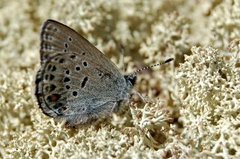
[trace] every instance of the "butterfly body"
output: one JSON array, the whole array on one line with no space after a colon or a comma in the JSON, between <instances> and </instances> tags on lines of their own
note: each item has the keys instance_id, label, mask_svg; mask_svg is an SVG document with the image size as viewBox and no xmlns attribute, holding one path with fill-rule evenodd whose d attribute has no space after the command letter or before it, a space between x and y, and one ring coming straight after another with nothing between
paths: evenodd
<instances>
[{"instance_id":1,"label":"butterfly body","mask_svg":"<svg viewBox=\"0 0 240 159\"><path fill-rule=\"evenodd\" d=\"M40 52L41 66L37 74L35 85L36 83L35 95L37 99L39 107L42 109L43 113L51 117L65 120L67 125L72 126L84 124L87 124L100 118L111 116L111 114L119 110L123 102L127 101L131 97L131 92L136 80L136 75L122 75L118 68L95 47L84 38L72 29L63 24L60 23L53 20L47 20L42 27Z\"/></svg>"}]
</instances>

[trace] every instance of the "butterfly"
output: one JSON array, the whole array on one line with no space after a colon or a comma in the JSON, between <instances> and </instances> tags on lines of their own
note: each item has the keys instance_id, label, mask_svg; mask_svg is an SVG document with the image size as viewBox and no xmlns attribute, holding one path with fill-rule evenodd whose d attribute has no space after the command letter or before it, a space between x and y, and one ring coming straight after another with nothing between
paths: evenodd
<instances>
[{"instance_id":1,"label":"butterfly","mask_svg":"<svg viewBox=\"0 0 240 159\"><path fill-rule=\"evenodd\" d=\"M86 125L101 118L105 118L109 117L120 110L124 102L126 102L132 97L132 90L136 82L137 77L136 73L145 69L149 69L150 67L143 68L131 74L123 75L113 62L110 60L100 51L82 36L72 29L62 23L49 19L43 24L40 36L41 43L40 46L40 54L41 66L37 73L35 83L35 94L39 106L43 113L51 117L63 120L67 126L72 127L79 125ZM151 67L167 63L173 60L173 57L163 62L152 66Z\"/></svg>"},{"instance_id":2,"label":"butterfly","mask_svg":"<svg viewBox=\"0 0 240 159\"><path fill-rule=\"evenodd\" d=\"M35 83L35 94L39 106L44 114L51 117L61 119L65 121L67 126L72 126L88 124L100 118L105 118L110 116L119 110L123 102L128 101L131 96L131 91L136 81L137 77L135 74L125 75L121 74L119 70L114 63L110 60L100 51L82 36L72 29L62 23L52 20L47 20L43 25L40 36L41 43L40 46L40 52L41 66L37 73Z\"/></svg>"}]
</instances>

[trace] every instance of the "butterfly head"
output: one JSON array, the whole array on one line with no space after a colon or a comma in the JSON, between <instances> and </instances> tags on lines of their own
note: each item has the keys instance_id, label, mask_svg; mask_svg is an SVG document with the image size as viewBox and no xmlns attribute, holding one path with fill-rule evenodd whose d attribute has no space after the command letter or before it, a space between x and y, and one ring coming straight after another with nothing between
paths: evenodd
<instances>
[{"instance_id":1,"label":"butterfly head","mask_svg":"<svg viewBox=\"0 0 240 159\"><path fill-rule=\"evenodd\" d=\"M134 86L136 82L137 77L136 74L132 74L128 75L125 75L124 77L127 83L131 85L132 86Z\"/></svg>"}]
</instances>

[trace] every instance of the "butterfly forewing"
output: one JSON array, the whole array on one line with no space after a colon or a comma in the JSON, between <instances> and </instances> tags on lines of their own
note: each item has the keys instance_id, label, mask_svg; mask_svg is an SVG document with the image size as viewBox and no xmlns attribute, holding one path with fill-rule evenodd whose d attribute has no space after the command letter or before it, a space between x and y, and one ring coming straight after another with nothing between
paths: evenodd
<instances>
[{"instance_id":1,"label":"butterfly forewing","mask_svg":"<svg viewBox=\"0 0 240 159\"><path fill-rule=\"evenodd\" d=\"M43 25L41 33L41 49L40 47L41 62L43 62L49 58L50 57L57 53L67 53L71 52L79 54L80 56L93 57L93 55L95 59L99 59L100 58L102 63L108 62L108 66L103 65L109 69L110 70L114 69L114 72L119 72L117 67L108 59L104 56L104 54L100 51L87 40L75 31L67 26L63 24L53 20L47 20Z\"/></svg>"}]
</instances>

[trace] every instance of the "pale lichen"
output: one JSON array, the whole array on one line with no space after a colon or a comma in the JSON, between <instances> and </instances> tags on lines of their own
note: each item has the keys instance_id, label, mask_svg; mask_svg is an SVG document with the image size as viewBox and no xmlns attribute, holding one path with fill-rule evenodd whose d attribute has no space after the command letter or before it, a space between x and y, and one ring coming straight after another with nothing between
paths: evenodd
<instances>
[{"instance_id":1,"label":"pale lichen","mask_svg":"<svg viewBox=\"0 0 240 159\"><path fill-rule=\"evenodd\" d=\"M132 128L132 132L134 129L141 138L140 143L140 144L144 144L152 148L154 148L159 149L165 141L168 135L169 127L171 118L170 116L168 117L167 113L163 111L163 107L161 107L159 103L155 104L156 105L147 104L142 108L140 109L136 107L130 107L134 128Z\"/></svg>"},{"instance_id":2,"label":"pale lichen","mask_svg":"<svg viewBox=\"0 0 240 159\"><path fill-rule=\"evenodd\" d=\"M28 0L18 1L0 0L0 21L0 131L0 158L160 158L240 158L239 145L240 128L239 103L240 99L239 44L239 0L227 1L217 0L205 1L167 0L157 1L127 0L119 1L95 0L71 1L64 0L42 1L34 1ZM175 58L174 62L139 74L135 90L141 93L150 103L142 103L134 99L123 114L114 115L111 121L86 128L76 129L66 129L63 124L43 115L32 95L34 86L33 82L37 67L39 67L39 39L40 27L45 20L50 18L63 22L79 32L108 56L118 66L125 67L128 73L147 65L152 65L171 57ZM119 59L122 44L125 51L124 65ZM214 46L212 47L200 47L201 46ZM226 47L232 41L228 49Z\"/></svg>"},{"instance_id":3,"label":"pale lichen","mask_svg":"<svg viewBox=\"0 0 240 159\"><path fill-rule=\"evenodd\" d=\"M180 112L181 116L180 120L184 123L184 129L181 136L186 139L188 139L188 143L195 149L200 152L200 156L204 155L211 157L217 157L228 158L240 155L239 148L240 150L239 137L240 131L239 127L240 121L240 102L239 93L240 84L239 80L240 76L240 70L236 65L233 57L234 53L229 53L231 58L227 61L225 55L219 51L210 47L205 48L193 47L192 50L192 55L184 57L186 60L184 64L180 65L176 75L176 79L178 82L178 91L181 102Z\"/></svg>"}]
</instances>

